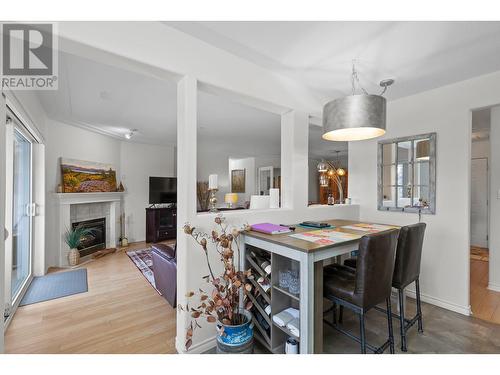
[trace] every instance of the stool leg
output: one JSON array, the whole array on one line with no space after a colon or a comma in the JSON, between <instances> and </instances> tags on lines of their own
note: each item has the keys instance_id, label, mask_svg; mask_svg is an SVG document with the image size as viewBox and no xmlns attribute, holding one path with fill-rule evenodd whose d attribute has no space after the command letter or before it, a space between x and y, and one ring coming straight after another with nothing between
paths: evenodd
<instances>
[{"instance_id":1,"label":"stool leg","mask_svg":"<svg viewBox=\"0 0 500 375\"><path fill-rule=\"evenodd\" d=\"M421 304L420 293L419 280L418 277L415 281L416 293L417 311L418 317L418 331L419 333L423 333L423 324L422 317Z\"/></svg>"},{"instance_id":2,"label":"stool leg","mask_svg":"<svg viewBox=\"0 0 500 375\"><path fill-rule=\"evenodd\" d=\"M403 289L398 289L399 299L400 326L401 344L401 349L404 353L405 352L407 351L406 338L405 321L404 312L405 314L404 303L404 294Z\"/></svg>"},{"instance_id":3,"label":"stool leg","mask_svg":"<svg viewBox=\"0 0 500 375\"><path fill-rule=\"evenodd\" d=\"M339 307L339 318L338 320L339 324L342 324L343 320L343 314L344 308L341 304Z\"/></svg>"},{"instance_id":4,"label":"stool leg","mask_svg":"<svg viewBox=\"0 0 500 375\"><path fill-rule=\"evenodd\" d=\"M365 320L364 313L362 310L359 314L360 330L360 340L361 350L361 354L366 354L366 347L365 328Z\"/></svg>"},{"instance_id":5,"label":"stool leg","mask_svg":"<svg viewBox=\"0 0 500 375\"><path fill-rule=\"evenodd\" d=\"M393 332L392 313L392 309L390 297L386 299L387 309L388 329L389 333L390 353L393 354L395 353L394 346L394 336Z\"/></svg>"},{"instance_id":6,"label":"stool leg","mask_svg":"<svg viewBox=\"0 0 500 375\"><path fill-rule=\"evenodd\" d=\"M334 325L338 324L337 323L336 314L337 316L337 306L334 302L332 309L333 318L332 319Z\"/></svg>"}]
</instances>

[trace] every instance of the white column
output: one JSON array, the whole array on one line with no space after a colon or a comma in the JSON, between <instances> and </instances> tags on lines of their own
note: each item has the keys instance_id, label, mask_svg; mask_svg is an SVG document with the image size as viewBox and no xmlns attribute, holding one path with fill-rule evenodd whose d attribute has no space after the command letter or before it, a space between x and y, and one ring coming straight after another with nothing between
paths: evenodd
<instances>
[{"instance_id":1,"label":"white column","mask_svg":"<svg viewBox=\"0 0 500 375\"><path fill-rule=\"evenodd\" d=\"M496 291L500 291L500 233L497 231L500 226L500 106L491 108L490 151L490 205L489 210L490 214L489 247L489 283L488 288Z\"/></svg>"},{"instance_id":2,"label":"white column","mask_svg":"<svg viewBox=\"0 0 500 375\"><path fill-rule=\"evenodd\" d=\"M195 78L186 76L178 82L177 91L177 192L177 295L178 303L185 304L185 295L187 290L189 270L186 251L188 238L183 232L183 225L196 216L196 179L197 137L197 82ZM176 348L179 353L185 352L185 335L188 316L184 313L177 310L177 325Z\"/></svg>"},{"instance_id":3,"label":"white column","mask_svg":"<svg viewBox=\"0 0 500 375\"><path fill-rule=\"evenodd\" d=\"M4 229L5 225L4 221L5 215L5 193L6 179L5 162L6 158L5 135L5 129L4 122L6 118L6 108L5 97L0 94L0 162L0 237L0 312L2 317L5 303L5 296L4 292L5 284L5 252ZM0 354L4 353L4 324L0 324Z\"/></svg>"},{"instance_id":4,"label":"white column","mask_svg":"<svg viewBox=\"0 0 500 375\"><path fill-rule=\"evenodd\" d=\"M308 129L309 123L307 114L296 110L292 110L281 115L281 165L282 181L281 185L282 189L281 196L282 202L282 206L286 208L301 208L307 206L308 196L307 188L308 164Z\"/></svg>"}]
</instances>

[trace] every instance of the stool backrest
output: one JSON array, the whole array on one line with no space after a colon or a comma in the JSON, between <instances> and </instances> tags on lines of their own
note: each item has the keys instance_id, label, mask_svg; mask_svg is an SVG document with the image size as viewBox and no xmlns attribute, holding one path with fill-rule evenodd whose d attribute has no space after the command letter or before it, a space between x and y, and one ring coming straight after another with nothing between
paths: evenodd
<instances>
[{"instance_id":1,"label":"stool backrest","mask_svg":"<svg viewBox=\"0 0 500 375\"><path fill-rule=\"evenodd\" d=\"M384 301L390 297L398 234L399 230L395 229L382 232L363 236L360 241L359 252L357 260L355 293L355 299L361 300L363 307L368 308Z\"/></svg>"},{"instance_id":2,"label":"stool backrest","mask_svg":"<svg viewBox=\"0 0 500 375\"><path fill-rule=\"evenodd\" d=\"M393 287L404 288L418 278L420 273L421 256L426 225L424 222L402 227L400 230L397 247L394 273L393 278Z\"/></svg>"}]
</instances>

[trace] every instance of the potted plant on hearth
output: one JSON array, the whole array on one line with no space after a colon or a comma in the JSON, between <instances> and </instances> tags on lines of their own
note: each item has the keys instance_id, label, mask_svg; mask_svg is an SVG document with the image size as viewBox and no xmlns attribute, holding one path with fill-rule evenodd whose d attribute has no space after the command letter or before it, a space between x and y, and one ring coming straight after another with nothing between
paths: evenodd
<instances>
[{"instance_id":1,"label":"potted plant on hearth","mask_svg":"<svg viewBox=\"0 0 500 375\"><path fill-rule=\"evenodd\" d=\"M188 350L192 343L193 331L201 327L197 319L205 319L210 323L216 323L217 333L217 353L247 353L253 351L253 332L252 315L249 311L253 306L247 295L252 291L252 285L248 282L248 278L253 277L250 270L239 270L238 266L240 253L239 244L240 233L245 229L233 229L229 230L224 217L220 215L215 218L217 229L212 231L210 235L196 230L187 223L184 227L184 232L195 240L200 246L206 258L209 274L203 277L212 287L212 292L207 292L200 288L198 292L191 291L187 293L188 303L184 306L179 304L178 308L189 313L192 319L187 329L185 346ZM223 273L218 276L214 275L209 258L209 244L216 250L223 266ZM199 302L191 302L193 297L199 297Z\"/></svg>"},{"instance_id":2,"label":"potted plant on hearth","mask_svg":"<svg viewBox=\"0 0 500 375\"><path fill-rule=\"evenodd\" d=\"M78 249L84 237L89 235L93 235L93 230L89 228L86 228L79 226L71 229L67 229L64 236L64 239L70 250L68 254L68 261L70 266L74 266L78 265L80 258L80 254Z\"/></svg>"}]
</instances>

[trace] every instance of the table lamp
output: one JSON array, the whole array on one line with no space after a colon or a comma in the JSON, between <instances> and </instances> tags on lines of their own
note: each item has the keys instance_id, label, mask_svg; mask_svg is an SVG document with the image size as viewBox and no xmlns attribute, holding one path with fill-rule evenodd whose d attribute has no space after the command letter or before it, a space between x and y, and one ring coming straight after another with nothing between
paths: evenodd
<instances>
[{"instance_id":1,"label":"table lamp","mask_svg":"<svg viewBox=\"0 0 500 375\"><path fill-rule=\"evenodd\" d=\"M238 194L236 193L226 193L225 196L225 203L227 203L229 208L233 208L233 205L237 203L238 201Z\"/></svg>"}]
</instances>

